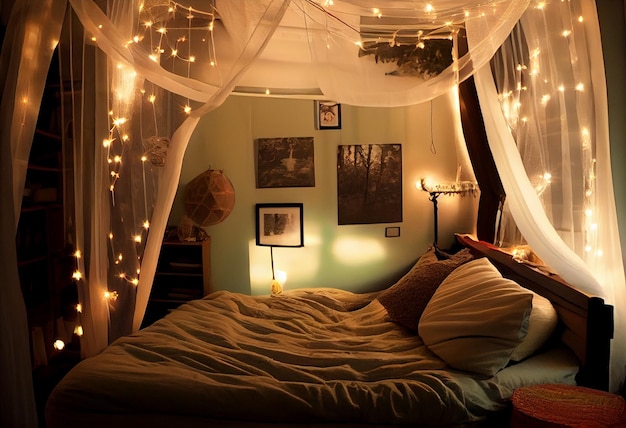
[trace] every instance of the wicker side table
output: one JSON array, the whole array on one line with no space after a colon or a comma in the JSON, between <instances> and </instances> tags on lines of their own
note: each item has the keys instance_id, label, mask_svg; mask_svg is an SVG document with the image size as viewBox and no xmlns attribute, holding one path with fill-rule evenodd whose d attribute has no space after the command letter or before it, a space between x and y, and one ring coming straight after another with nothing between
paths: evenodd
<instances>
[{"instance_id":1,"label":"wicker side table","mask_svg":"<svg viewBox=\"0 0 626 428\"><path fill-rule=\"evenodd\" d=\"M535 427L544 428L567 427L609 427L613 428L626 427L626 402L621 396L589 388L569 385L551 384L545 384L519 388L515 390L512 399L513 408L511 422L511 428L520 428Z\"/></svg>"}]
</instances>

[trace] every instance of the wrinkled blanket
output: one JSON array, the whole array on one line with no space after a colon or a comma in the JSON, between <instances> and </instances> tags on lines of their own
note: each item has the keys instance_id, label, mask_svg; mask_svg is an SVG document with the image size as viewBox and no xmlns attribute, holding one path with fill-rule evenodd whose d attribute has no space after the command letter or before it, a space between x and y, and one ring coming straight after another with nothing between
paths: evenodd
<instances>
[{"instance_id":1,"label":"wrinkled blanket","mask_svg":"<svg viewBox=\"0 0 626 428\"><path fill-rule=\"evenodd\" d=\"M306 289L291 291L278 296L251 296L227 292L216 292L201 300L189 302L151 326L132 335L119 339L97 356L84 360L68 374L53 392L48 405L54 412L75 412L83 414L141 414L184 415L217 419L295 423L306 422L351 422L385 424L451 425L476 420L501 406L501 398L487 379L452 371L423 345L419 337L390 321L385 310L375 298L375 294L357 294L334 289Z\"/></svg>"}]
</instances>

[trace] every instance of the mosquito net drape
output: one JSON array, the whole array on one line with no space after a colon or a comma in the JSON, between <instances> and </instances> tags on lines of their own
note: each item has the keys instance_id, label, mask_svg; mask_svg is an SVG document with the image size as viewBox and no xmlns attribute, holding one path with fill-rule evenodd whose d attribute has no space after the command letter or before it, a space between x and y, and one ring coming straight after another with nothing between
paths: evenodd
<instances>
[{"instance_id":1,"label":"mosquito net drape","mask_svg":"<svg viewBox=\"0 0 626 428\"><path fill-rule=\"evenodd\" d=\"M515 75L525 75L520 87L530 86L531 78L517 69L522 57L528 70L545 54L545 64L570 63L593 65L590 71L574 72L567 79L549 78L533 92L534 111L516 122L505 122L496 90L481 84L481 99L491 130L489 136L501 176L509 165L507 192L512 215L522 235L550 265L567 278L569 271L576 272L576 283L607 297L614 304L623 306L623 274L618 243L609 167L598 168L608 157L606 114L596 108L607 105L602 96L602 59L588 59L601 52L599 41L588 34L579 39L580 27L598 29L592 0L581 1L580 11L571 12L578 2L540 2L525 0L442 0L430 3L410 0L315 0L170 1L166 0L68 0L76 19L66 19L67 46L62 62L71 62L63 79L80 82L71 98L71 134L73 138L75 170L77 270L74 275L80 290L83 356L95 355L113 339L137 329L143 317L171 204L175 195L185 147L200 117L220 105L231 92L316 96L358 106L402 106L426 101L447 92L488 63L522 17L522 25L506 43L510 51L523 45L514 62L501 60L509 83L498 84L500 93L517 92ZM42 86L44 71L37 75L10 68L3 52L2 72L7 78L2 100L2 164L3 232L14 233L24 177L23 164L32 136L15 137L21 123L36 117L37 103L24 114L15 90L25 83ZM15 61L31 52L47 52L48 60L33 55L29 65L45 71L54 42L43 38L59 20L41 16L36 26L25 25L25 17L17 13L6 41L16 39L11 56ZM10 282L2 286L2 313L12 320L24 320L24 305L14 304L20 292L10 242L1 244ZM24 327L10 332L17 339L0 364L4 368L29 359ZM526 167L531 180L519 172L525 167L498 153L498 149L542 158L539 168ZM568 161L552 166L566 152L582 165L597 164L593 175L570 168ZM514 206L525 212L545 212L545 216L531 228L523 226L526 214L515 215ZM557 36L541 36L539 30L563 27L563 22L572 24L560 30L567 43L557 50ZM44 9L38 0L19 0L15 10ZM553 186L557 176L564 182L586 177L591 179L563 189ZM548 114L558 116L557 132L543 132ZM535 171L550 171L553 183L536 182ZM594 109L573 107L583 100L582 94L592 95ZM588 207L593 211L587 229L576 226ZM53 6L55 17L65 9L65 0L43 2ZM527 138L516 145L508 128ZM619 262L610 265L608 257L596 257L599 248ZM573 150L576 143L592 144L593 150ZM592 183L592 196L578 194ZM42 45L29 52L24 41ZM566 106L567 119L558 113L558 106ZM522 122L533 132L520 131ZM624 334L619 323L615 337ZM28 367L19 368L25 378ZM550 99L542 98L548 88Z\"/></svg>"},{"instance_id":2,"label":"mosquito net drape","mask_svg":"<svg viewBox=\"0 0 626 428\"><path fill-rule=\"evenodd\" d=\"M28 328L25 307L21 292L17 268L17 258L14 238L20 210L30 149L50 61L60 33L65 9L65 0L45 0L36 2L24 2L17 4L13 8L3 44L0 65L0 80L3 84L0 105L0 193L2 199L0 210L0 233L4 237L0 245L0 271L3 279L0 288L0 332L2 339L0 350L0 376L2 383L0 390L0 426L36 426L36 416L32 386Z\"/></svg>"},{"instance_id":3,"label":"mosquito net drape","mask_svg":"<svg viewBox=\"0 0 626 428\"><path fill-rule=\"evenodd\" d=\"M624 362L626 358L626 338L624 334L626 292L609 154L607 96L598 20L594 0L574 0L542 4L528 9L508 39L494 57L492 64L493 72L486 67L476 74L476 83L490 146L507 196L507 208L503 214L501 240L506 243L519 243L523 238L544 261L569 282L590 293L602 296L615 307L615 334L612 345L611 390L618 390L624 379Z\"/></svg>"},{"instance_id":4,"label":"mosquito net drape","mask_svg":"<svg viewBox=\"0 0 626 428\"><path fill-rule=\"evenodd\" d=\"M89 261L78 274L79 292L91 303L83 306L81 320L94 326L91 332L83 327L86 343L95 344L81 349L85 357L97 353L110 341L139 328L150 292L161 241L176 191L185 148L201 115L219 106L230 93L238 78L261 52L288 5L287 1L252 2L243 14L236 14L236 4L227 1L221 6L219 18L213 6L198 8L173 2L148 1L138 4L114 0L103 10L94 2L70 0L70 4L84 28L85 40L94 45L107 56L107 73L95 74L95 84L105 87L106 107L94 120L105 122L94 134L82 133L77 151L82 151L84 146L101 146L95 155L96 177L102 177L95 185L97 194L107 187L109 194L89 201L96 217L88 221L77 211L77 225L82 223L89 234L77 230L77 245ZM109 325L108 331L100 331L96 326ZM103 273L102 265L108 261L107 273ZM228 52L224 57L215 52Z\"/></svg>"}]
</instances>

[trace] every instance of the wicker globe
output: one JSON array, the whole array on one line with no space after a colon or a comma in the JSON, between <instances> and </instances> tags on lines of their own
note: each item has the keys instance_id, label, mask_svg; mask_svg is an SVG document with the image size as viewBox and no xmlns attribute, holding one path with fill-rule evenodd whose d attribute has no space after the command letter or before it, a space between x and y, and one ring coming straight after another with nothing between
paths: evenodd
<instances>
[{"instance_id":1,"label":"wicker globe","mask_svg":"<svg viewBox=\"0 0 626 428\"><path fill-rule=\"evenodd\" d=\"M222 222L231 212L235 203L235 193L231 182L221 171L209 169L196 177L188 183L185 189L184 200L185 213L198 225L204 227L216 224Z\"/></svg>"}]
</instances>

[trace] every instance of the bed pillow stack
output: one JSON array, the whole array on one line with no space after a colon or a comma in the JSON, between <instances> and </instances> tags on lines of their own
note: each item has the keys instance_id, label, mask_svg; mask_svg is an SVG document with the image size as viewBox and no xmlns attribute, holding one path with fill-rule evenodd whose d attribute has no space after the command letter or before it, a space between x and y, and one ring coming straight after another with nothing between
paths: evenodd
<instances>
[{"instance_id":1,"label":"bed pillow stack","mask_svg":"<svg viewBox=\"0 0 626 428\"><path fill-rule=\"evenodd\" d=\"M552 303L546 298L536 293L532 292L533 296L532 303L532 309L529 320L528 332L523 340L513 351L510 358L511 361L518 362L523 360L534 354L543 347L553 334L558 324L558 315Z\"/></svg>"},{"instance_id":2,"label":"bed pillow stack","mask_svg":"<svg viewBox=\"0 0 626 428\"><path fill-rule=\"evenodd\" d=\"M503 277L487 258L481 258L469 262L455 269L439 286L426 307L420 320L418 331L426 346L452 368L488 376L492 376L508 364L514 351L527 335L528 331L534 294L513 281Z\"/></svg>"},{"instance_id":3,"label":"bed pillow stack","mask_svg":"<svg viewBox=\"0 0 626 428\"><path fill-rule=\"evenodd\" d=\"M432 247L423 254L409 272L388 289L384 291L378 296L378 300L386 309L391 320L407 328L417 332L420 318L435 291L446 277L459 266L473 259L472 255L468 249L464 249L452 255L446 254Z\"/></svg>"}]
</instances>

